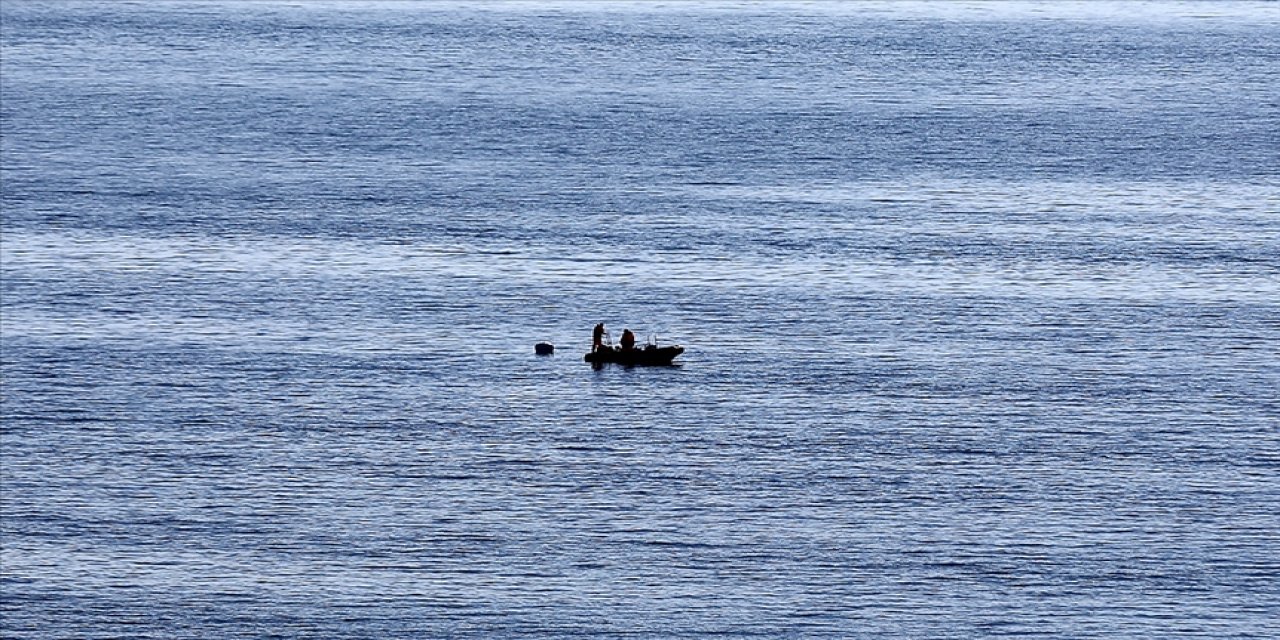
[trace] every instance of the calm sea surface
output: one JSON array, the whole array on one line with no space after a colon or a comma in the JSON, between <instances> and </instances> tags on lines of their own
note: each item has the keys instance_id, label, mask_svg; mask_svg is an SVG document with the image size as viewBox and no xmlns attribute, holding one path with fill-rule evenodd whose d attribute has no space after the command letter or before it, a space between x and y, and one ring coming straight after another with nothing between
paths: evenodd
<instances>
[{"instance_id":1,"label":"calm sea surface","mask_svg":"<svg viewBox=\"0 0 1280 640\"><path fill-rule=\"evenodd\" d=\"M0 0L0 195L2 199L0 557L0 635L6 638L271 638L866 637L1277 638L1280 622L1280 5L1261 3L767 3L51 2ZM592 368L580 360L596 322L688 348L678 368ZM553 358L532 353L542 339L559 346Z\"/></svg>"}]
</instances>

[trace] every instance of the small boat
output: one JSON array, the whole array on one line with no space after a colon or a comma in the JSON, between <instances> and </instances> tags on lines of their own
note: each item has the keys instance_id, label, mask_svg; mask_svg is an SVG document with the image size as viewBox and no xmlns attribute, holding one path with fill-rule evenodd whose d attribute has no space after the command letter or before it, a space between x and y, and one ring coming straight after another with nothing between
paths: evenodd
<instances>
[{"instance_id":1,"label":"small boat","mask_svg":"<svg viewBox=\"0 0 1280 640\"><path fill-rule=\"evenodd\" d=\"M673 366L672 360L684 352L684 347L677 345L660 347L650 344L642 347L625 350L615 346L603 346L596 351L585 354L584 361L598 365L613 363L628 366Z\"/></svg>"}]
</instances>

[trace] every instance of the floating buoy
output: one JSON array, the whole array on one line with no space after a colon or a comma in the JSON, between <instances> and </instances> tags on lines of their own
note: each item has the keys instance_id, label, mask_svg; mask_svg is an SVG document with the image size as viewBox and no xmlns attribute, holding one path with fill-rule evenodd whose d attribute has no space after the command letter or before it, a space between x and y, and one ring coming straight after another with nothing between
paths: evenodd
<instances>
[{"instance_id":1,"label":"floating buoy","mask_svg":"<svg viewBox=\"0 0 1280 640\"><path fill-rule=\"evenodd\" d=\"M554 352L554 345L546 342L540 342L535 345L535 353L539 355L552 355Z\"/></svg>"}]
</instances>

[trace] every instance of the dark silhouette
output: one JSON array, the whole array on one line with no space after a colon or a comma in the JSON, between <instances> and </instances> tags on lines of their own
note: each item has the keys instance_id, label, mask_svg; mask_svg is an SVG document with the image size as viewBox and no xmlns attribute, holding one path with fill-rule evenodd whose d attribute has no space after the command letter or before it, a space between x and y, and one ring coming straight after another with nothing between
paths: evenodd
<instances>
[{"instance_id":1,"label":"dark silhouette","mask_svg":"<svg viewBox=\"0 0 1280 640\"><path fill-rule=\"evenodd\" d=\"M603 344L603 336L605 332L605 328L603 323L599 323L594 327L593 334L593 341L591 350L593 353L599 350Z\"/></svg>"},{"instance_id":2,"label":"dark silhouette","mask_svg":"<svg viewBox=\"0 0 1280 640\"><path fill-rule=\"evenodd\" d=\"M607 363L614 363L628 367L637 366L674 366L672 360L684 352L684 347L677 345L659 347L655 342L637 349L635 334L629 329L623 329L619 345L615 346L611 343L606 344L607 335L604 328L604 323L594 326L592 351L584 355L584 360L598 369Z\"/></svg>"}]
</instances>

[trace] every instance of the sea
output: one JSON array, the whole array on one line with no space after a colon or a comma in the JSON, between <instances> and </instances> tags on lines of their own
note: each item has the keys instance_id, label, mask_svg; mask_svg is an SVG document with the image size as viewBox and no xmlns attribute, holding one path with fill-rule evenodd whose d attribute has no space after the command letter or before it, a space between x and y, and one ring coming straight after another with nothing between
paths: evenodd
<instances>
[{"instance_id":1,"label":"sea","mask_svg":"<svg viewBox=\"0 0 1280 640\"><path fill-rule=\"evenodd\" d=\"M7 639L770 638L1280 638L1280 2L258 1L0 0L0 636ZM594 325L686 351L669 367L592 366L584 361Z\"/></svg>"}]
</instances>

